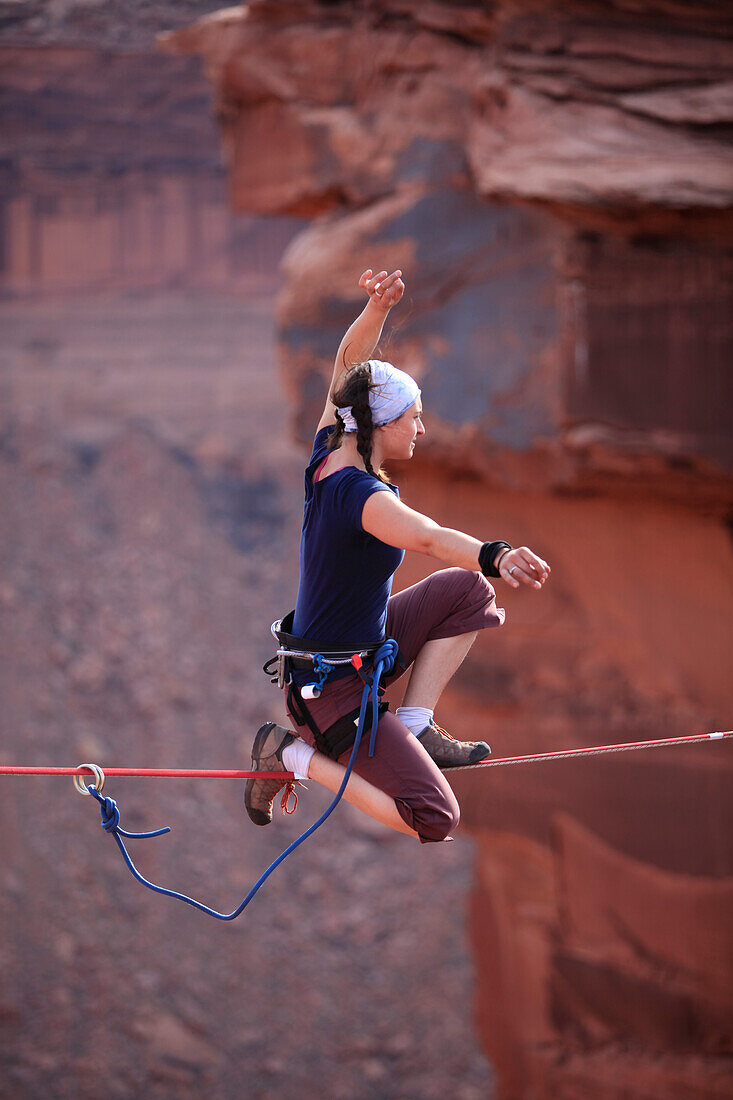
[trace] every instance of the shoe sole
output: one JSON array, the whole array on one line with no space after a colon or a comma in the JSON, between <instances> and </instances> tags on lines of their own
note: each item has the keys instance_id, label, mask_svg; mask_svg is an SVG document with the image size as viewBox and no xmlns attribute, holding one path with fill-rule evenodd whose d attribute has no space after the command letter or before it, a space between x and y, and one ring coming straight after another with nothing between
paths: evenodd
<instances>
[{"instance_id":1,"label":"shoe sole","mask_svg":"<svg viewBox=\"0 0 733 1100\"><path fill-rule=\"evenodd\" d=\"M253 823L259 826L264 826L272 822L272 818L251 805L251 795L255 781L254 777L246 781L244 802L247 813ZM260 750L268 735L277 723L273 722L266 722L258 730L254 741L252 753L252 770L258 770Z\"/></svg>"},{"instance_id":2,"label":"shoe sole","mask_svg":"<svg viewBox=\"0 0 733 1100\"><path fill-rule=\"evenodd\" d=\"M473 758L465 763L447 763L436 765L442 770L448 770L452 768L463 768L472 766L482 762L491 755L491 748L487 745L485 749L476 748L473 753Z\"/></svg>"}]
</instances>

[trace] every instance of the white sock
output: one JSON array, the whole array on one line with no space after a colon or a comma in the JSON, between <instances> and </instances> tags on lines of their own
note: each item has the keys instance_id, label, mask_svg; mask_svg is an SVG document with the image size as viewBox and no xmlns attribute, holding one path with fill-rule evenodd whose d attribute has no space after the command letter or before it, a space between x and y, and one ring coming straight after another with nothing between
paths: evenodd
<instances>
[{"instance_id":1,"label":"white sock","mask_svg":"<svg viewBox=\"0 0 733 1100\"><path fill-rule=\"evenodd\" d=\"M315 752L314 748L298 737L283 749L281 756L284 767L294 773L296 779L301 781L307 779L310 762Z\"/></svg>"},{"instance_id":2,"label":"white sock","mask_svg":"<svg viewBox=\"0 0 733 1100\"><path fill-rule=\"evenodd\" d=\"M396 717L416 736L424 730L433 717L434 711L426 708L418 707L398 707L396 711Z\"/></svg>"}]
</instances>

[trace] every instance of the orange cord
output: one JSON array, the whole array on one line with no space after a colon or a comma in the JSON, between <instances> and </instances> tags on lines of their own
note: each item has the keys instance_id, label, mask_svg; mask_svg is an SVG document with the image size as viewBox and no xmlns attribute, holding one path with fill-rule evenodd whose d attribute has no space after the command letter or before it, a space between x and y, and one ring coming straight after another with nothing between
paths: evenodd
<instances>
[{"instance_id":1,"label":"orange cord","mask_svg":"<svg viewBox=\"0 0 733 1100\"><path fill-rule=\"evenodd\" d=\"M281 810L283 814L293 814L297 808L298 802L298 794L296 790L297 782L293 780L286 783L281 799ZM294 801L291 809L289 806L289 801L292 794Z\"/></svg>"}]
</instances>

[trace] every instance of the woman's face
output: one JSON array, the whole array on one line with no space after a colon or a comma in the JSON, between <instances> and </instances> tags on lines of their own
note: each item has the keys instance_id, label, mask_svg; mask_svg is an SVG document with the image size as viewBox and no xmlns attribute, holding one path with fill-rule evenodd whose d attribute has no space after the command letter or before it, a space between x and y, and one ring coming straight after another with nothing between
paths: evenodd
<instances>
[{"instance_id":1,"label":"woman's face","mask_svg":"<svg viewBox=\"0 0 733 1100\"><path fill-rule=\"evenodd\" d=\"M422 421L422 404L419 396L416 401L396 420L377 429L382 435L382 440L384 448L383 459L408 459L412 457L417 438L425 434L425 428Z\"/></svg>"}]
</instances>

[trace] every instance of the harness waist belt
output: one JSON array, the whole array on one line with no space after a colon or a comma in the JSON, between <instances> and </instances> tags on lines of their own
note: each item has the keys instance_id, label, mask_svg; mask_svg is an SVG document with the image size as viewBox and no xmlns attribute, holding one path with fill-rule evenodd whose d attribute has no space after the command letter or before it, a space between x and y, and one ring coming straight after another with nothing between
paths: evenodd
<instances>
[{"instance_id":1,"label":"harness waist belt","mask_svg":"<svg viewBox=\"0 0 733 1100\"><path fill-rule=\"evenodd\" d=\"M363 657L373 655L385 639L369 642L362 642L346 645L342 643L337 645L319 642L309 639L296 636L291 633L294 617L293 610L282 619L272 624L271 631L283 650L294 659L307 659L310 655L320 654L325 660L348 663L356 653Z\"/></svg>"},{"instance_id":2,"label":"harness waist belt","mask_svg":"<svg viewBox=\"0 0 733 1100\"><path fill-rule=\"evenodd\" d=\"M281 619L272 624L271 631L279 645L276 655L263 666L263 671L270 676L277 673L272 682L281 687L291 683L293 671L312 671L317 669L317 676L321 673L323 664L334 666L351 664L353 657L357 655L364 661L374 655L383 641L351 644L323 644L291 634L295 612L291 611Z\"/></svg>"}]
</instances>

